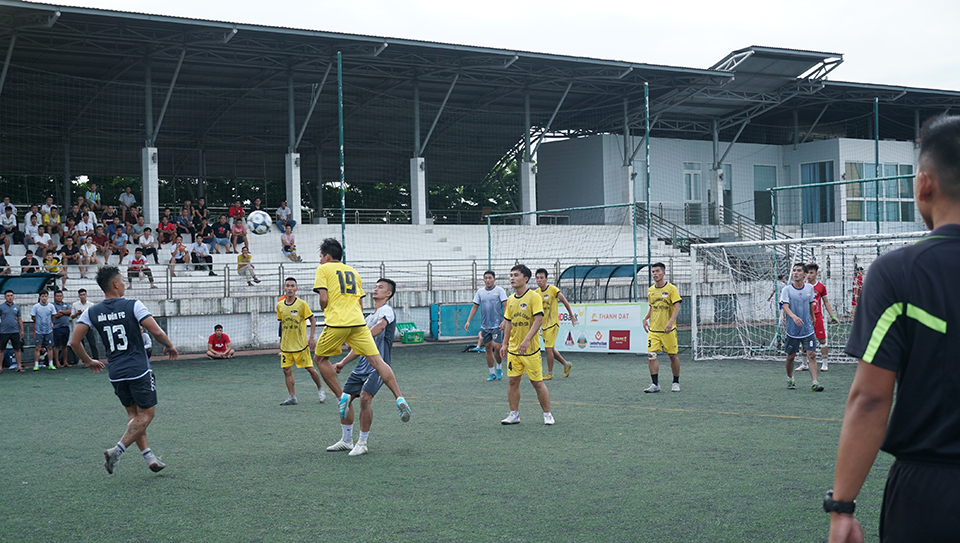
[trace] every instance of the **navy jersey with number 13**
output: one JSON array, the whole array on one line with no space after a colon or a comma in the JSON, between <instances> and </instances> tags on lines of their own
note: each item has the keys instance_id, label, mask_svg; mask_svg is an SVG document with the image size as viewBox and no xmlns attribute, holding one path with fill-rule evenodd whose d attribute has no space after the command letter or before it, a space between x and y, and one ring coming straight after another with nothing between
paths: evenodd
<instances>
[{"instance_id":1,"label":"navy jersey with number 13","mask_svg":"<svg viewBox=\"0 0 960 543\"><path fill-rule=\"evenodd\" d=\"M109 377L110 381L119 381L137 379L152 371L140 331L140 323L145 319L152 316L143 303L138 300L121 298L109 298L95 305L80 316L77 322L85 324L96 330L107 349L107 354Z\"/></svg>"}]
</instances>

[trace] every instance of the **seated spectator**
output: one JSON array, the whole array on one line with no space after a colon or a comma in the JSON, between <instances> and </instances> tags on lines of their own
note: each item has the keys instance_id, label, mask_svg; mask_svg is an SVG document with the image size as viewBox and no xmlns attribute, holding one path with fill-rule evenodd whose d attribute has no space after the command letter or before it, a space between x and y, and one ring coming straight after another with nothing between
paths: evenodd
<instances>
[{"instance_id":1,"label":"seated spectator","mask_svg":"<svg viewBox=\"0 0 960 543\"><path fill-rule=\"evenodd\" d=\"M192 205L192 201L187 198L181 208L181 212L186 209L188 216L192 223L193 214L193 210L194 206Z\"/></svg>"},{"instance_id":2,"label":"seated spectator","mask_svg":"<svg viewBox=\"0 0 960 543\"><path fill-rule=\"evenodd\" d=\"M92 236L94 245L96 245L99 253L103 256L104 264L108 264L109 256L107 247L110 241L109 237L104 232L104 226L97 226L95 232Z\"/></svg>"},{"instance_id":3,"label":"seated spectator","mask_svg":"<svg viewBox=\"0 0 960 543\"><path fill-rule=\"evenodd\" d=\"M158 258L157 245L154 237L152 234L152 229L148 227L145 227L137 239L139 244L139 247L145 257L152 255L156 265L159 264Z\"/></svg>"},{"instance_id":4,"label":"seated spectator","mask_svg":"<svg viewBox=\"0 0 960 543\"><path fill-rule=\"evenodd\" d=\"M64 233L61 217L59 210L56 205L51 205L48 212L44 212L42 222L47 231L51 236L56 235L61 242L63 241Z\"/></svg>"},{"instance_id":5,"label":"seated spectator","mask_svg":"<svg viewBox=\"0 0 960 543\"><path fill-rule=\"evenodd\" d=\"M90 221L90 216L82 213L80 222L76 224L76 232L78 236L78 241L83 242L86 237L91 236L96 233L96 225Z\"/></svg>"},{"instance_id":6,"label":"seated spectator","mask_svg":"<svg viewBox=\"0 0 960 543\"><path fill-rule=\"evenodd\" d=\"M74 245L78 247L81 243L78 230L75 221L71 218L72 219L67 219L66 224L62 228L62 232L61 241L63 242L67 238L72 238L74 241Z\"/></svg>"},{"instance_id":7,"label":"seated spectator","mask_svg":"<svg viewBox=\"0 0 960 543\"><path fill-rule=\"evenodd\" d=\"M145 277L149 280L151 289L156 289L152 272L148 266L148 261L144 255L141 247L136 247L134 256L129 259L128 266L128 287L132 288L133 279L138 277L141 279Z\"/></svg>"},{"instance_id":8,"label":"seated spectator","mask_svg":"<svg viewBox=\"0 0 960 543\"><path fill-rule=\"evenodd\" d=\"M230 242L231 228L227 221L226 215L221 215L218 222L213 225L213 250L219 255L219 246L224 246L227 254L235 252L234 247Z\"/></svg>"},{"instance_id":9,"label":"seated spectator","mask_svg":"<svg viewBox=\"0 0 960 543\"><path fill-rule=\"evenodd\" d=\"M121 223L112 205L107 205L100 218L100 223L104 225L106 233L111 238L116 234L117 228Z\"/></svg>"},{"instance_id":10,"label":"seated spectator","mask_svg":"<svg viewBox=\"0 0 960 543\"><path fill-rule=\"evenodd\" d=\"M23 223L26 225L30 225L32 221L30 220L34 217L37 219L36 224L41 226L43 223L43 214L39 210L39 206L35 204L32 204L29 211L25 214Z\"/></svg>"},{"instance_id":11,"label":"seated spectator","mask_svg":"<svg viewBox=\"0 0 960 543\"><path fill-rule=\"evenodd\" d=\"M119 255L118 264L121 264L123 260L127 255L128 251L126 245L128 241L128 237L122 225L117 226L115 235L108 241L107 248L108 251L113 254ZM105 262L109 265L109 253L105 257Z\"/></svg>"},{"instance_id":12,"label":"seated spectator","mask_svg":"<svg viewBox=\"0 0 960 543\"><path fill-rule=\"evenodd\" d=\"M95 266L99 267L102 263L98 257L99 249L93 242L93 236L87 236L84 243L80 246L81 261L80 276L85 278L87 270L85 266Z\"/></svg>"},{"instance_id":13,"label":"seated spectator","mask_svg":"<svg viewBox=\"0 0 960 543\"><path fill-rule=\"evenodd\" d=\"M62 290L67 290L65 285L67 277L64 272L61 259L54 251L49 251L44 258L44 268L47 273L53 274L59 276L62 282Z\"/></svg>"},{"instance_id":14,"label":"seated spectator","mask_svg":"<svg viewBox=\"0 0 960 543\"><path fill-rule=\"evenodd\" d=\"M292 210L287 205L287 201L282 201L281 205L276 212L276 223L281 232L285 232L285 228L288 224L292 229L296 226L297 222L291 218Z\"/></svg>"},{"instance_id":15,"label":"seated spectator","mask_svg":"<svg viewBox=\"0 0 960 543\"><path fill-rule=\"evenodd\" d=\"M136 203L136 196L132 194L132 186L126 186L123 193L119 196L120 210L122 219L125 220L127 215L131 208L135 207Z\"/></svg>"},{"instance_id":16,"label":"seated spectator","mask_svg":"<svg viewBox=\"0 0 960 543\"><path fill-rule=\"evenodd\" d=\"M234 221L238 218L243 219L244 217L244 210L241 204L241 200L236 200L234 204L229 208L228 213L229 218Z\"/></svg>"},{"instance_id":17,"label":"seated spectator","mask_svg":"<svg viewBox=\"0 0 960 543\"><path fill-rule=\"evenodd\" d=\"M186 264L190 258L187 246L184 245L182 235L176 235L175 240L170 249L171 258L169 263L171 267L171 275L176 276L175 269L175 264Z\"/></svg>"},{"instance_id":18,"label":"seated spectator","mask_svg":"<svg viewBox=\"0 0 960 543\"><path fill-rule=\"evenodd\" d=\"M49 234L45 232L45 228L42 226L38 226L39 236L36 238L37 254L43 258L49 252L56 252L58 245L54 242Z\"/></svg>"},{"instance_id":19,"label":"seated spectator","mask_svg":"<svg viewBox=\"0 0 960 543\"><path fill-rule=\"evenodd\" d=\"M80 266L82 263L80 248L75 245L73 238L67 236L64 240L64 245L59 249L60 259L63 264L65 275L68 269L67 266L71 265Z\"/></svg>"},{"instance_id":20,"label":"seated spectator","mask_svg":"<svg viewBox=\"0 0 960 543\"><path fill-rule=\"evenodd\" d=\"M237 253L237 248L242 241L245 247L248 245L247 238L247 230L244 223L243 217L242 215L234 219L234 223L231 229L231 238L234 249L234 253Z\"/></svg>"},{"instance_id":21,"label":"seated spectator","mask_svg":"<svg viewBox=\"0 0 960 543\"><path fill-rule=\"evenodd\" d=\"M223 333L223 325L217 324L212 335L208 339L208 343L207 356L212 359L222 359L231 358L235 355L235 350L231 348L229 337Z\"/></svg>"},{"instance_id":22,"label":"seated spectator","mask_svg":"<svg viewBox=\"0 0 960 543\"><path fill-rule=\"evenodd\" d=\"M78 196L77 199L77 204L78 208L82 208L86 206L87 205L86 200L84 196Z\"/></svg>"},{"instance_id":23,"label":"seated spectator","mask_svg":"<svg viewBox=\"0 0 960 543\"><path fill-rule=\"evenodd\" d=\"M80 213L87 216L89 220L95 227L100 225L97 215L94 211L90 209L85 204L80 206Z\"/></svg>"},{"instance_id":24,"label":"seated spectator","mask_svg":"<svg viewBox=\"0 0 960 543\"><path fill-rule=\"evenodd\" d=\"M199 227L202 219L206 218L209 224L210 221L209 212L204 197L200 197L198 200L198 204L193 208L192 214L193 222L195 227Z\"/></svg>"},{"instance_id":25,"label":"seated spectator","mask_svg":"<svg viewBox=\"0 0 960 543\"><path fill-rule=\"evenodd\" d=\"M168 220L167 216L162 216L160 224L158 226L157 234L159 238L159 243L161 244L174 242L177 234L177 225Z\"/></svg>"},{"instance_id":26,"label":"seated spectator","mask_svg":"<svg viewBox=\"0 0 960 543\"><path fill-rule=\"evenodd\" d=\"M214 241L214 230L208 223L206 218L202 218L196 229L196 239L207 245L208 249L212 250Z\"/></svg>"},{"instance_id":27,"label":"seated spectator","mask_svg":"<svg viewBox=\"0 0 960 543\"><path fill-rule=\"evenodd\" d=\"M302 260L296 253L296 249L294 236L292 233L292 227L287 224L285 233L281 237L282 253L292 261L297 262L302 262Z\"/></svg>"},{"instance_id":28,"label":"seated spectator","mask_svg":"<svg viewBox=\"0 0 960 543\"><path fill-rule=\"evenodd\" d=\"M23 244L26 249L36 245L39 233L40 224L36 215L30 217L30 220L25 225L23 235Z\"/></svg>"},{"instance_id":29,"label":"seated spectator","mask_svg":"<svg viewBox=\"0 0 960 543\"><path fill-rule=\"evenodd\" d=\"M97 182L92 182L87 185L89 187L84 196L86 203L90 210L98 212L103 211L103 208L100 195L97 191Z\"/></svg>"},{"instance_id":30,"label":"seated spectator","mask_svg":"<svg viewBox=\"0 0 960 543\"><path fill-rule=\"evenodd\" d=\"M79 210L79 206L75 204L71 206L69 211L66 215L66 220L73 219L75 224L77 224L82 220L82 216Z\"/></svg>"},{"instance_id":31,"label":"seated spectator","mask_svg":"<svg viewBox=\"0 0 960 543\"><path fill-rule=\"evenodd\" d=\"M176 222L177 216L173 214L172 208L165 208L161 217L166 217L169 222L175 224Z\"/></svg>"},{"instance_id":32,"label":"seated spectator","mask_svg":"<svg viewBox=\"0 0 960 543\"><path fill-rule=\"evenodd\" d=\"M190 211L186 206L181 209L181 213L177 218L177 223L176 230L177 234L183 236L190 235L191 239L195 239L196 230L191 219Z\"/></svg>"},{"instance_id":33,"label":"seated spectator","mask_svg":"<svg viewBox=\"0 0 960 543\"><path fill-rule=\"evenodd\" d=\"M244 246L237 258L238 264L238 273L239 275L248 277L247 282L247 286L252 286L251 280L256 283L260 283L260 280L256 277L252 263L252 257L247 246Z\"/></svg>"},{"instance_id":34,"label":"seated spectator","mask_svg":"<svg viewBox=\"0 0 960 543\"><path fill-rule=\"evenodd\" d=\"M5 253L9 254L9 247L12 239L15 243L19 243L18 238L23 235L19 230L16 216L12 205L8 205L4 210L4 215L0 217L0 225L3 229L5 238L4 241ZM5 197L5 199L9 199L9 197Z\"/></svg>"},{"instance_id":35,"label":"seated spectator","mask_svg":"<svg viewBox=\"0 0 960 543\"><path fill-rule=\"evenodd\" d=\"M0 202L0 214L6 214L6 209L7 207L11 208L11 211L15 216L17 212L15 207L11 202L10 196L4 196L2 202Z\"/></svg>"},{"instance_id":36,"label":"seated spectator","mask_svg":"<svg viewBox=\"0 0 960 543\"><path fill-rule=\"evenodd\" d=\"M260 198L256 197L250 207L249 212L248 210L247 214L253 213L251 212L259 210L261 211L265 211Z\"/></svg>"},{"instance_id":37,"label":"seated spectator","mask_svg":"<svg viewBox=\"0 0 960 543\"><path fill-rule=\"evenodd\" d=\"M40 207L40 211L42 215L46 215L50 213L51 210L54 206L54 200L52 196L47 196L44 203Z\"/></svg>"},{"instance_id":38,"label":"seated spectator","mask_svg":"<svg viewBox=\"0 0 960 543\"><path fill-rule=\"evenodd\" d=\"M127 219L133 218L135 221L131 224L125 224L127 233L129 233L131 241L136 241L143 232L148 228L145 224L145 220L143 216L138 215L135 207L130 210L127 216Z\"/></svg>"},{"instance_id":39,"label":"seated spectator","mask_svg":"<svg viewBox=\"0 0 960 543\"><path fill-rule=\"evenodd\" d=\"M191 255L191 262L195 265L195 269L202 271L206 268L208 271L208 275L213 276L217 275L212 268L212 264L213 260L208 248L207 244L198 239L190 246L189 251Z\"/></svg>"},{"instance_id":40,"label":"seated spectator","mask_svg":"<svg viewBox=\"0 0 960 543\"><path fill-rule=\"evenodd\" d=\"M24 257L20 260L21 274L34 273L38 273L40 265L39 261L34 256L34 252L27 250Z\"/></svg>"},{"instance_id":41,"label":"seated spectator","mask_svg":"<svg viewBox=\"0 0 960 543\"><path fill-rule=\"evenodd\" d=\"M12 275L12 268L9 264L7 260L5 255L1 249L0 252L0 275Z\"/></svg>"}]
</instances>

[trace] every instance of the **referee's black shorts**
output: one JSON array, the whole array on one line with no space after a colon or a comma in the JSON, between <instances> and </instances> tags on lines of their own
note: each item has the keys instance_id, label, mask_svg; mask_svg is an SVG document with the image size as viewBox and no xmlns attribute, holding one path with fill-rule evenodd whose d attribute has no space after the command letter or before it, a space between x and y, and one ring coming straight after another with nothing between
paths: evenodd
<instances>
[{"instance_id":1,"label":"referee's black shorts","mask_svg":"<svg viewBox=\"0 0 960 543\"><path fill-rule=\"evenodd\" d=\"M897 460L890 469L885 490L880 521L880 539L882 543L919 542L927 543L954 542L960 540L960 465L929 462Z\"/></svg>"}]
</instances>

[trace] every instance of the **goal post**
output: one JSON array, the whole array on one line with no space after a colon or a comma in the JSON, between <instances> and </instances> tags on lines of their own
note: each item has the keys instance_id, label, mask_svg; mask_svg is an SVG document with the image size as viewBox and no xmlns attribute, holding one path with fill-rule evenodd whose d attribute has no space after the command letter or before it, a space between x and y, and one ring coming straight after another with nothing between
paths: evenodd
<instances>
[{"instance_id":1,"label":"goal post","mask_svg":"<svg viewBox=\"0 0 960 543\"><path fill-rule=\"evenodd\" d=\"M794 263L816 263L820 267L818 280L827 288L827 299L840 324L830 324L826 308L823 308L830 362L853 362L844 352L863 279L869 275L869 266L881 255L917 241L926 235L926 231L916 232L701 244L692 244L690 254L691 284L691 343L695 361L726 358L769 360L782 358L783 318L779 306L780 289L791 282L791 270Z\"/></svg>"}]
</instances>

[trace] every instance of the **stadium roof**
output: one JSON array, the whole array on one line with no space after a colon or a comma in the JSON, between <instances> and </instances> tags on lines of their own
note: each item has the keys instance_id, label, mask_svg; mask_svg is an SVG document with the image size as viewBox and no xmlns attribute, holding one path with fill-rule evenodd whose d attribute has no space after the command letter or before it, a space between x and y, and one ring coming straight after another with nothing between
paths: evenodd
<instances>
[{"instance_id":1,"label":"stadium roof","mask_svg":"<svg viewBox=\"0 0 960 543\"><path fill-rule=\"evenodd\" d=\"M649 83L653 137L711 139L715 126L722 139L787 144L794 135L794 115L808 137L818 137L815 128L870 113L875 96L882 105L881 137L912 140L915 115L926 116L960 106L960 92L826 81L826 75L843 61L840 54L753 46L731 53L708 70L429 42L0 0L0 55L7 55L0 81L0 175L29 174L60 176L67 169L75 174L140 176L140 149L147 141L159 148L161 178L178 176L283 180L283 157L293 140L302 156L302 180L315 182L320 167L325 181L338 178L337 53L342 53L346 168L349 182L408 182L410 160L420 147L430 183L481 184L499 161L522 147L526 100L535 137L622 133L625 121L633 135L644 134L644 82ZM414 137L414 95L419 95L420 139ZM834 125L823 137L864 137L855 133L840 134ZM146 115L149 80L152 115ZM294 104L293 124L289 116L289 101Z\"/></svg>"}]
</instances>

